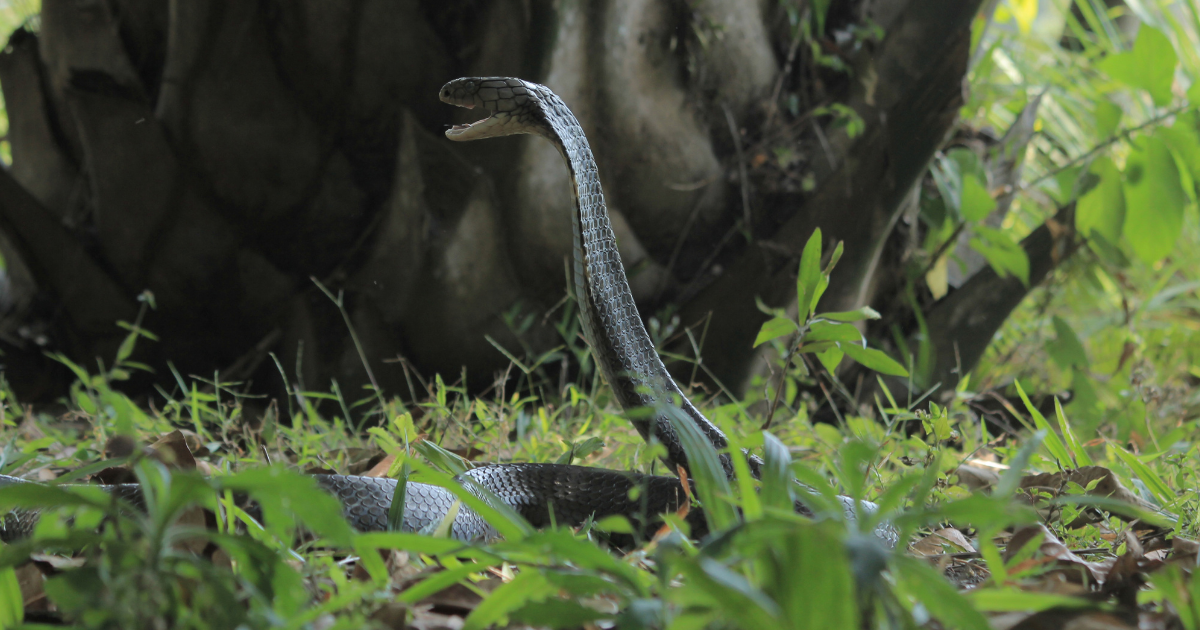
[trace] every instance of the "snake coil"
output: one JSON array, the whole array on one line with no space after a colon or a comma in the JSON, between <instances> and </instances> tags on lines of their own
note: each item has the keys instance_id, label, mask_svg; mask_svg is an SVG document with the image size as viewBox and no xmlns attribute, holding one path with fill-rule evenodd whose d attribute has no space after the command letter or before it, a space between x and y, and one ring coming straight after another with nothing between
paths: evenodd
<instances>
[{"instance_id":1,"label":"snake coil","mask_svg":"<svg viewBox=\"0 0 1200 630\"><path fill-rule=\"evenodd\" d=\"M623 409L677 407L718 451L727 448L727 437L692 405L666 370L638 314L619 255L600 184L596 163L582 128L565 103L546 86L514 78L462 78L447 83L440 91L440 100L455 106L486 109L490 116L480 121L446 130L446 137L456 142L518 134L540 135L552 142L566 160L576 203L572 216L574 254L573 277L583 330L600 370ZM678 478L576 466L520 463L487 465L462 473L475 483L466 484L468 488L482 487L538 527L556 523L573 526L612 514L628 515L649 528L652 516L677 509L686 496ZM318 484L342 502L347 520L361 531L384 530L396 480L342 475L317 475ZM444 488L410 481L406 488L403 530L417 531L442 521L457 499ZM648 418L631 420L643 438L656 440L667 448L663 459L670 470L689 469L682 442L664 412ZM450 535L464 541L491 539L498 533L477 514L464 506L451 524ZM29 535L37 520L37 511L13 511L0 519L0 539L9 540ZM896 532L884 524L875 534L890 546L896 543ZM110 486L114 492L136 496L137 486ZM854 516L854 501L840 496L847 515ZM729 455L720 455L726 474L734 472ZM749 456L750 469L756 473L762 464L760 458ZM0 486L27 481L0 476ZM636 500L629 498L634 487L641 489ZM862 501L862 509L872 511L875 505ZM703 529L703 520L692 518L694 526Z\"/></svg>"}]
</instances>

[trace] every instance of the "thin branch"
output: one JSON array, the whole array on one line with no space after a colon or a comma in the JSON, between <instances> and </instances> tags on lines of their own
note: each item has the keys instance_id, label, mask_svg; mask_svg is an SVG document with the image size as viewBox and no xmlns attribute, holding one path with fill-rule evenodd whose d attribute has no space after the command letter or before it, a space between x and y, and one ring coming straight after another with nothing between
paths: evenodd
<instances>
[{"instance_id":1,"label":"thin branch","mask_svg":"<svg viewBox=\"0 0 1200 630\"><path fill-rule=\"evenodd\" d=\"M980 552L958 552L956 553L937 554L918 556L919 558L929 560L952 559L976 559L982 557ZM1107 548L1085 548L1087 549L1067 550L1071 553L1078 555L1086 555L1105 554L1113 557L1112 549Z\"/></svg>"},{"instance_id":2,"label":"thin branch","mask_svg":"<svg viewBox=\"0 0 1200 630\"><path fill-rule=\"evenodd\" d=\"M1057 175L1070 168L1089 159L1103 150L1123 139L1127 139L1133 134L1155 125L1192 107L1192 103L1171 109L1160 115L1150 119L1137 126L1120 131L1092 149L1043 175L1022 187L1029 188Z\"/></svg>"},{"instance_id":3,"label":"thin branch","mask_svg":"<svg viewBox=\"0 0 1200 630\"><path fill-rule=\"evenodd\" d=\"M966 222L961 222L955 229L948 239L942 243L931 258L929 264L923 269L918 278L923 278L930 272L937 263L947 252L951 246L955 243L966 226Z\"/></svg>"},{"instance_id":4,"label":"thin branch","mask_svg":"<svg viewBox=\"0 0 1200 630\"><path fill-rule=\"evenodd\" d=\"M787 373L788 369L799 346L799 332L792 335L788 343L789 351L783 363L775 394L769 407L766 420L760 428L765 431L770 428L781 397L781 392L785 389Z\"/></svg>"},{"instance_id":5,"label":"thin branch","mask_svg":"<svg viewBox=\"0 0 1200 630\"><path fill-rule=\"evenodd\" d=\"M722 108L733 139L736 156L738 161L739 175L743 212L743 220L748 228L753 225L750 206L749 189L750 184L740 136L733 116L728 106L722 104Z\"/></svg>"}]
</instances>

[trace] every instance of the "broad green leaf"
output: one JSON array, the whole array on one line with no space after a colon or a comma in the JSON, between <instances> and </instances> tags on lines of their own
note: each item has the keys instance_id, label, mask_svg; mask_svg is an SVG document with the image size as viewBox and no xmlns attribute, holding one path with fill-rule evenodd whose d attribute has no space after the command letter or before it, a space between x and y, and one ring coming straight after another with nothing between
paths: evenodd
<instances>
[{"instance_id":1,"label":"broad green leaf","mask_svg":"<svg viewBox=\"0 0 1200 630\"><path fill-rule=\"evenodd\" d=\"M1181 115L1175 125L1168 127L1160 127L1155 131L1155 135L1163 139L1168 146L1185 168L1193 182L1200 182L1200 139L1194 126L1197 122L1196 111L1185 115Z\"/></svg>"},{"instance_id":2,"label":"broad green leaf","mask_svg":"<svg viewBox=\"0 0 1200 630\"><path fill-rule=\"evenodd\" d=\"M595 528L603 532L627 534L632 534L634 531L633 527L627 518L621 515L609 515L595 522Z\"/></svg>"},{"instance_id":3,"label":"broad green leaf","mask_svg":"<svg viewBox=\"0 0 1200 630\"><path fill-rule=\"evenodd\" d=\"M288 516L294 513L309 530L340 545L348 545L354 533L342 515L342 505L337 499L320 489L312 476L304 475L275 466L242 471L236 474L215 479L222 488L246 492L262 506L267 528L281 538L288 538L286 531L291 520Z\"/></svg>"},{"instance_id":4,"label":"broad green leaf","mask_svg":"<svg viewBox=\"0 0 1200 630\"><path fill-rule=\"evenodd\" d=\"M792 509L793 503L793 489L795 477L791 469L791 460L790 453L785 445L776 437L768 431L763 431L763 452L764 464L761 471L762 484L761 489L761 497L763 505L776 507L782 509Z\"/></svg>"},{"instance_id":5,"label":"broad green leaf","mask_svg":"<svg viewBox=\"0 0 1200 630\"><path fill-rule=\"evenodd\" d=\"M1111 136L1116 132L1123 114L1122 108L1109 100L1105 99L1101 99L1097 101L1094 113L1096 125L1096 135L1101 138L1106 138Z\"/></svg>"},{"instance_id":6,"label":"broad green leaf","mask_svg":"<svg viewBox=\"0 0 1200 630\"><path fill-rule=\"evenodd\" d=\"M797 279L797 301L800 320L806 320L811 312L813 297L817 291L817 286L821 278L820 260L821 256L822 239L821 230L817 227L810 237L802 253Z\"/></svg>"},{"instance_id":7,"label":"broad green leaf","mask_svg":"<svg viewBox=\"0 0 1200 630\"><path fill-rule=\"evenodd\" d=\"M979 178L974 176L964 176L962 181L961 202L961 211L964 219L973 222L980 221L986 217L996 208L997 204Z\"/></svg>"},{"instance_id":8,"label":"broad green leaf","mask_svg":"<svg viewBox=\"0 0 1200 630\"><path fill-rule=\"evenodd\" d=\"M1136 255L1148 263L1155 263L1172 252L1182 231L1185 197L1175 160L1165 142L1156 136L1150 136L1133 145L1125 167L1125 195L1127 211L1124 233Z\"/></svg>"},{"instance_id":9,"label":"broad green leaf","mask_svg":"<svg viewBox=\"0 0 1200 630\"><path fill-rule=\"evenodd\" d=\"M773 577L764 588L771 589L791 628L822 629L830 630L861 627L859 622L854 570L851 564L850 551L837 524L829 522L797 526L787 535L774 536L779 542L780 550L772 561ZM877 578L877 568L872 575L860 576L866 578ZM751 626L752 630L760 630L765 626Z\"/></svg>"},{"instance_id":10,"label":"broad green leaf","mask_svg":"<svg viewBox=\"0 0 1200 630\"><path fill-rule=\"evenodd\" d=\"M776 317L764 322L754 342L754 347L778 338L798 331L799 327L795 321L790 318L782 317Z\"/></svg>"},{"instance_id":11,"label":"broad green leaf","mask_svg":"<svg viewBox=\"0 0 1200 630\"><path fill-rule=\"evenodd\" d=\"M23 599L18 580L14 568L10 566L0 568L0 630L7 630L18 627L24 619Z\"/></svg>"},{"instance_id":12,"label":"broad green leaf","mask_svg":"<svg viewBox=\"0 0 1200 630\"><path fill-rule=\"evenodd\" d=\"M865 348L853 342L843 342L839 344L840 349L857 362L868 368L884 374L903 377L907 377L909 373L903 366L881 351L870 348Z\"/></svg>"},{"instance_id":13,"label":"broad green leaf","mask_svg":"<svg viewBox=\"0 0 1200 630\"><path fill-rule=\"evenodd\" d=\"M806 344L819 341L829 341L862 342L862 335L858 329L851 324L837 322L817 321L812 323L809 330L804 336L803 340Z\"/></svg>"},{"instance_id":14,"label":"broad green leaf","mask_svg":"<svg viewBox=\"0 0 1200 630\"><path fill-rule=\"evenodd\" d=\"M835 342L829 342L835 344L829 348L817 353L818 359L821 363L831 374L835 373L837 368L843 359L845 354L840 348L838 348Z\"/></svg>"},{"instance_id":15,"label":"broad green leaf","mask_svg":"<svg viewBox=\"0 0 1200 630\"><path fill-rule=\"evenodd\" d=\"M1098 232L1110 243L1118 243L1125 223L1126 208L1124 191L1119 170L1110 158L1103 156L1098 158L1092 163L1090 172L1099 177L1099 184L1078 199L1075 217L1076 227L1080 234L1090 238L1093 232Z\"/></svg>"},{"instance_id":16,"label":"broad green leaf","mask_svg":"<svg viewBox=\"0 0 1200 630\"><path fill-rule=\"evenodd\" d=\"M31 483L17 483L0 487L0 514L7 512L12 508L36 508L70 506L88 506L104 510L112 505L112 500L109 494L97 486L85 484L53 486L30 482Z\"/></svg>"},{"instance_id":17,"label":"broad green leaf","mask_svg":"<svg viewBox=\"0 0 1200 630\"><path fill-rule=\"evenodd\" d=\"M458 567L440 571L400 592L396 599L401 602L411 604L445 589L466 579L471 574L485 571L487 566L474 563L468 563Z\"/></svg>"},{"instance_id":18,"label":"broad green leaf","mask_svg":"<svg viewBox=\"0 0 1200 630\"><path fill-rule=\"evenodd\" d=\"M709 557L682 558L671 567L681 571L691 585L699 589L721 607L727 615L736 615L728 620L746 630L781 627L779 606L739 574L730 570Z\"/></svg>"},{"instance_id":19,"label":"broad green leaf","mask_svg":"<svg viewBox=\"0 0 1200 630\"><path fill-rule=\"evenodd\" d=\"M1054 608L1082 608L1094 606L1087 599L1070 596L1019 590L1014 588L986 588L970 592L967 596L977 609L991 611L1039 611Z\"/></svg>"},{"instance_id":20,"label":"broad green leaf","mask_svg":"<svg viewBox=\"0 0 1200 630\"><path fill-rule=\"evenodd\" d=\"M1011 275L1015 276L1028 286L1029 282L1029 259L1020 244L1014 241L1008 232L977 224L973 229L977 237L970 240L969 245L983 256L998 275L1004 277Z\"/></svg>"},{"instance_id":21,"label":"broad green leaf","mask_svg":"<svg viewBox=\"0 0 1200 630\"><path fill-rule=\"evenodd\" d=\"M880 314L869 306L865 306L856 310L840 312L822 313L815 315L816 318L840 322L854 322L868 319L873 320L877 320L881 318Z\"/></svg>"},{"instance_id":22,"label":"broad green leaf","mask_svg":"<svg viewBox=\"0 0 1200 630\"><path fill-rule=\"evenodd\" d=\"M533 627L568 628L595 627L592 623L598 620L610 618L612 615L591 607L585 606L573 600L554 598L548 598L543 601L531 601L510 613L513 619Z\"/></svg>"},{"instance_id":23,"label":"broad green leaf","mask_svg":"<svg viewBox=\"0 0 1200 630\"><path fill-rule=\"evenodd\" d=\"M1057 338L1047 344L1047 349L1052 359L1066 370L1073 367L1085 368L1089 363L1085 349L1068 323L1056 314L1052 319Z\"/></svg>"},{"instance_id":24,"label":"broad green leaf","mask_svg":"<svg viewBox=\"0 0 1200 630\"><path fill-rule=\"evenodd\" d=\"M1164 106L1170 103L1172 98L1171 90L1178 58L1170 41L1161 31L1143 23L1140 27L1132 50L1123 53L1110 55L1097 63L1097 67L1114 79L1131 87L1144 89L1149 93L1157 106Z\"/></svg>"},{"instance_id":25,"label":"broad green leaf","mask_svg":"<svg viewBox=\"0 0 1200 630\"><path fill-rule=\"evenodd\" d=\"M538 570L531 568L517 574L513 580L501 586L491 593L469 614L463 625L463 630L479 630L498 625L510 613L530 601L540 601L554 594L556 588L549 584Z\"/></svg>"}]
</instances>

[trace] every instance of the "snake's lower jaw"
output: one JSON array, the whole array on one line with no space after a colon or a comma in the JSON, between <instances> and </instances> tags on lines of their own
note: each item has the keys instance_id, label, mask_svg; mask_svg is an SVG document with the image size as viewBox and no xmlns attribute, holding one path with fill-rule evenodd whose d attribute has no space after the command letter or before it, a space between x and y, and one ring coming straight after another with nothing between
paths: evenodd
<instances>
[{"instance_id":1,"label":"snake's lower jaw","mask_svg":"<svg viewBox=\"0 0 1200 630\"><path fill-rule=\"evenodd\" d=\"M496 112L489 117L476 122L464 125L455 125L445 132L446 137L455 141L467 141L498 137L524 133L528 133L528 131L515 124L510 124L510 118L505 112Z\"/></svg>"}]
</instances>

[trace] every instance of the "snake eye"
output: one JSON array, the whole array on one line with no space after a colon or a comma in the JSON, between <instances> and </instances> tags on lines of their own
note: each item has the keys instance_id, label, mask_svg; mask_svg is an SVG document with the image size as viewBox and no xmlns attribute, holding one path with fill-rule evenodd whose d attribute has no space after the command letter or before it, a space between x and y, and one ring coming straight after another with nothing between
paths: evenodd
<instances>
[{"instance_id":1,"label":"snake eye","mask_svg":"<svg viewBox=\"0 0 1200 630\"><path fill-rule=\"evenodd\" d=\"M474 90L475 88L475 83L472 81L468 81L465 87L469 90Z\"/></svg>"}]
</instances>

